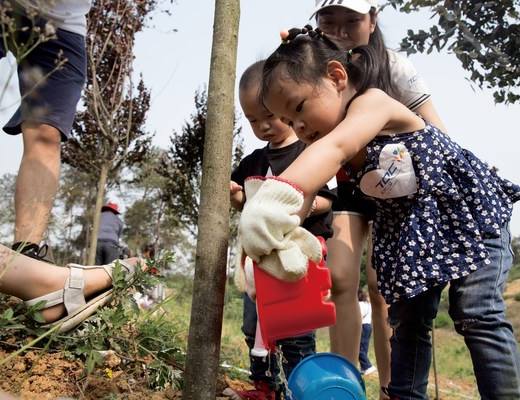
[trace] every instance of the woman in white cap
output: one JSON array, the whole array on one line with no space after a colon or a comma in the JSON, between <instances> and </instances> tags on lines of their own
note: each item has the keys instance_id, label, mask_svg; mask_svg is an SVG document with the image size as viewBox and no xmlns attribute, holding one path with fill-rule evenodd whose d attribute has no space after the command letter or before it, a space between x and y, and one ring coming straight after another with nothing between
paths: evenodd
<instances>
[{"instance_id":1,"label":"woman in white cap","mask_svg":"<svg viewBox=\"0 0 520 400\"><path fill-rule=\"evenodd\" d=\"M331 270L333 281L332 298L336 304L337 316L337 324L330 329L331 351L341 354L351 361L356 362L359 355L359 344L361 333L361 318L357 298L361 259L364 245L369 235L369 224L375 210L372 202L366 199L350 180L349 176L342 172L337 175L338 187L338 200L333 204L334 216L334 237L328 240L328 264ZM369 44L376 49L380 61L388 64L391 76L383 77L383 85L390 89L390 94L402 103L445 132L447 132L434 107L427 87L409 60L397 53L386 48L382 33L377 24L378 10L377 0L316 0L316 7L311 17L315 17L318 27L339 47L346 50L362 45ZM387 398L383 391L390 381L390 345L389 340L391 332L387 322L387 306L378 290L375 271L371 266L370 240L368 242L367 273L372 312L375 350L380 382L382 388L381 399Z\"/></svg>"}]
</instances>

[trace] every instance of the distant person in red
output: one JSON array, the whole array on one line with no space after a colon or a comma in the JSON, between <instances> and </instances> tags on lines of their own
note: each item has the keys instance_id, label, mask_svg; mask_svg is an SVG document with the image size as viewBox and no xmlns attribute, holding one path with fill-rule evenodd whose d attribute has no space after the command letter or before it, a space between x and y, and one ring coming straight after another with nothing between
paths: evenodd
<instances>
[{"instance_id":1,"label":"distant person in red","mask_svg":"<svg viewBox=\"0 0 520 400\"><path fill-rule=\"evenodd\" d=\"M119 216L120 215L118 204L109 201L102 209L97 245L96 256L96 265L103 265L108 264L119 258L121 250L119 243L119 239L122 233L123 227L123 223Z\"/></svg>"}]
</instances>

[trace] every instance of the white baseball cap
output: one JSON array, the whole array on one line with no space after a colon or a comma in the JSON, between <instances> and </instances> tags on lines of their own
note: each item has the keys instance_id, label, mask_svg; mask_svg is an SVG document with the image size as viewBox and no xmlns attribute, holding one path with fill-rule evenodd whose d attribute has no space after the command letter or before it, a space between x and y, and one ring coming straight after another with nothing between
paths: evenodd
<instances>
[{"instance_id":1,"label":"white baseball cap","mask_svg":"<svg viewBox=\"0 0 520 400\"><path fill-rule=\"evenodd\" d=\"M361 14L367 14L371 8L378 8L378 0L315 0L316 7L310 18L313 18L317 13L323 9L334 6L343 7L352 10Z\"/></svg>"}]
</instances>

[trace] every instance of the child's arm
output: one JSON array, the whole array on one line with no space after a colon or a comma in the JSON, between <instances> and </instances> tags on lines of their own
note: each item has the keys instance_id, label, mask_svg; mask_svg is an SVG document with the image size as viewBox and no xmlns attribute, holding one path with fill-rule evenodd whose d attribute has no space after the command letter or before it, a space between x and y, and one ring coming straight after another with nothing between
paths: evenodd
<instances>
[{"instance_id":1,"label":"child's arm","mask_svg":"<svg viewBox=\"0 0 520 400\"><path fill-rule=\"evenodd\" d=\"M316 192L334 176L344 163L350 160L357 154L382 131L389 131L399 133L412 131L424 128L424 122L404 106L381 91L376 89L370 89L364 94L356 98L350 106L346 117L328 134L305 149L293 163L282 173L280 177L289 181L301 189L306 197Z\"/></svg>"},{"instance_id":2,"label":"child's arm","mask_svg":"<svg viewBox=\"0 0 520 400\"><path fill-rule=\"evenodd\" d=\"M332 206L332 200L325 197L320 196L316 196L313 201L313 203L310 210L309 216L319 215L324 213L330 211L330 210Z\"/></svg>"},{"instance_id":3,"label":"child's arm","mask_svg":"<svg viewBox=\"0 0 520 400\"><path fill-rule=\"evenodd\" d=\"M230 199L232 207L240 211L242 209L245 202L245 197L244 193L243 188L242 186L233 181L230 181Z\"/></svg>"},{"instance_id":4,"label":"child's arm","mask_svg":"<svg viewBox=\"0 0 520 400\"><path fill-rule=\"evenodd\" d=\"M242 245L247 255L257 261L262 257L274 253L281 260L283 268L288 271L297 267L304 270L308 259L318 262L321 257L319 241L306 230L297 226L305 219L311 204L314 194L330 180L345 163L353 158L376 136L382 131L398 133L415 131L424 128L424 122L406 107L379 90L372 88L352 102L347 115L330 133L308 147L297 158L279 177L267 178L252 198L247 203L243 210L238 230L242 235Z\"/></svg>"}]
</instances>

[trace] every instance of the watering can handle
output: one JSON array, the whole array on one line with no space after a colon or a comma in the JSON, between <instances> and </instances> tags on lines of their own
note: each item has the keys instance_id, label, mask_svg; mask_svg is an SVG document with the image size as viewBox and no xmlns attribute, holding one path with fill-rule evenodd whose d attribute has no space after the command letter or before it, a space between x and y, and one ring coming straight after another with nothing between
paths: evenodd
<instances>
[{"instance_id":1,"label":"watering can handle","mask_svg":"<svg viewBox=\"0 0 520 400\"><path fill-rule=\"evenodd\" d=\"M268 355L268 351L262 337L260 323L259 319L257 319L254 347L251 350L251 355L257 357L265 357Z\"/></svg>"}]
</instances>

